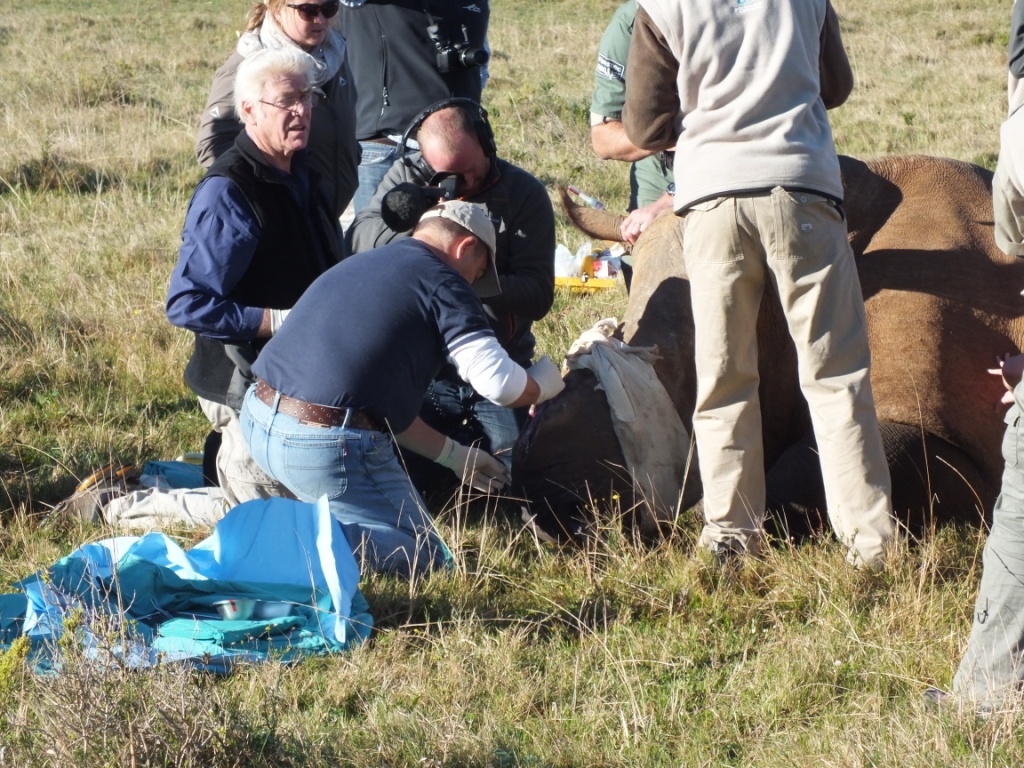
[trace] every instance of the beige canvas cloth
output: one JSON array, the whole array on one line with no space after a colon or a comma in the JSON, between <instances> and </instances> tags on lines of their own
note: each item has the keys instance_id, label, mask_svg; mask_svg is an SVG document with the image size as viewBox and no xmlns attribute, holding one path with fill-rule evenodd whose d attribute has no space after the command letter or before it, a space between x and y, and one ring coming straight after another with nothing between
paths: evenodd
<instances>
[{"instance_id":1,"label":"beige canvas cloth","mask_svg":"<svg viewBox=\"0 0 1024 768\"><path fill-rule=\"evenodd\" d=\"M637 493L644 501L641 517L644 532L656 533L659 521L674 520L683 483L690 446L690 436L653 367L657 354L656 347L632 347L613 337L617 324L616 318L608 318L598 322L573 343L566 357L566 366L571 369L585 369L594 373L609 402L613 425Z\"/></svg>"},{"instance_id":2,"label":"beige canvas cloth","mask_svg":"<svg viewBox=\"0 0 1024 768\"><path fill-rule=\"evenodd\" d=\"M116 528L135 530L159 530L167 526L212 527L227 513L231 506L223 490L214 486L194 489L162 489L152 488L134 491L108 501L100 514L106 523Z\"/></svg>"}]
</instances>

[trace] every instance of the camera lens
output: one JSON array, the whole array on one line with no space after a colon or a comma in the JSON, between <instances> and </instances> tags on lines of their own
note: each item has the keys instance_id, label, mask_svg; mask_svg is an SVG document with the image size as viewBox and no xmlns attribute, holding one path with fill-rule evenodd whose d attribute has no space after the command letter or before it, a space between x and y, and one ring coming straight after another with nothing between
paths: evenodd
<instances>
[{"instance_id":1,"label":"camera lens","mask_svg":"<svg viewBox=\"0 0 1024 768\"><path fill-rule=\"evenodd\" d=\"M466 67L479 66L485 65L489 61L489 56L486 50L473 47L467 47L459 51L459 60L462 66Z\"/></svg>"}]
</instances>

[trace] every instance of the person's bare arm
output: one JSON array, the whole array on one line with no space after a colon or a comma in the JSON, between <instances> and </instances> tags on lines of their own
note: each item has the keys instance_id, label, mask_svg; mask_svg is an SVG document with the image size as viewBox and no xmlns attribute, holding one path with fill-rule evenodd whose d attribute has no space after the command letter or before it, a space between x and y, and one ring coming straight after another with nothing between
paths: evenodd
<instances>
[{"instance_id":1,"label":"person's bare arm","mask_svg":"<svg viewBox=\"0 0 1024 768\"><path fill-rule=\"evenodd\" d=\"M395 434L395 440L400 446L428 459L435 460L445 445L445 435L429 426L418 416L405 431Z\"/></svg>"},{"instance_id":2,"label":"person's bare arm","mask_svg":"<svg viewBox=\"0 0 1024 768\"><path fill-rule=\"evenodd\" d=\"M657 200L633 211L625 218L620 228L620 233L624 242L635 243L639 236L653 220L665 212L672 209L674 201L674 197L667 192Z\"/></svg>"},{"instance_id":3,"label":"person's bare arm","mask_svg":"<svg viewBox=\"0 0 1024 768\"><path fill-rule=\"evenodd\" d=\"M604 160L616 160L633 162L649 156L651 152L636 147L630 140L621 121L615 120L609 120L591 127L591 133L592 145L595 153Z\"/></svg>"},{"instance_id":4,"label":"person's bare arm","mask_svg":"<svg viewBox=\"0 0 1024 768\"><path fill-rule=\"evenodd\" d=\"M510 480L507 468L490 454L476 446L467 446L456 442L431 427L417 417L407 429L395 435L395 439L401 447L425 457L453 471L463 483L481 492L490 493L500 491Z\"/></svg>"}]
</instances>

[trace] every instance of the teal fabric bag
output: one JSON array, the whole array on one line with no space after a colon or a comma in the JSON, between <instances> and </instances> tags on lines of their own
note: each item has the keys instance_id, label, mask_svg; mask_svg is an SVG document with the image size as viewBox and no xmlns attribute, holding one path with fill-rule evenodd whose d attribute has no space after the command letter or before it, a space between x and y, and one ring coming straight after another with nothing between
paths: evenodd
<instances>
[{"instance_id":1,"label":"teal fabric bag","mask_svg":"<svg viewBox=\"0 0 1024 768\"><path fill-rule=\"evenodd\" d=\"M77 615L78 638L88 653L104 663L110 663L110 642L102 634L117 626L120 640L115 651L123 665L138 667L178 661L214 671L229 671L237 661L292 660L313 654L337 653L359 645L369 637L373 622L366 600L358 589L359 571L341 527L330 513L326 498L312 504L280 498L247 502L234 508L218 523L211 536L187 552L169 537L155 532L142 537L119 537L86 544L48 569L16 583L22 594L0 596L0 650L20 635L28 636L42 657L56 649L68 616ZM215 603L231 597L293 604L293 615L267 620L231 622L216 619ZM46 658L37 657L37 669L49 668Z\"/></svg>"},{"instance_id":2,"label":"teal fabric bag","mask_svg":"<svg viewBox=\"0 0 1024 768\"><path fill-rule=\"evenodd\" d=\"M190 618L177 618L166 621L159 625L158 635L163 638L183 638L220 646L255 641L268 636L282 633L305 626L306 620L296 615L261 621L251 620L221 620Z\"/></svg>"},{"instance_id":3,"label":"teal fabric bag","mask_svg":"<svg viewBox=\"0 0 1024 768\"><path fill-rule=\"evenodd\" d=\"M27 597L23 594L0 595L0 647L6 648L15 639L22 634L28 604Z\"/></svg>"},{"instance_id":4,"label":"teal fabric bag","mask_svg":"<svg viewBox=\"0 0 1024 768\"><path fill-rule=\"evenodd\" d=\"M201 466L179 461L148 461L143 467L140 478L141 482L148 487L155 487L167 489L191 489L204 487L205 481Z\"/></svg>"}]
</instances>

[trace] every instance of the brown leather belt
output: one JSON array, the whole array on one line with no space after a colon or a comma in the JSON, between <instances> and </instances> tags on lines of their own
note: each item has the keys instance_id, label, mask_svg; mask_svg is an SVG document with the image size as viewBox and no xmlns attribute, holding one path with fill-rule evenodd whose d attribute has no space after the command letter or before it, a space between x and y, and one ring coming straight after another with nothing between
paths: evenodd
<instances>
[{"instance_id":1,"label":"brown leather belt","mask_svg":"<svg viewBox=\"0 0 1024 768\"><path fill-rule=\"evenodd\" d=\"M346 427L355 429L377 431L381 432L385 431L376 420L364 411L357 409L332 407L310 403L279 393L262 379L257 381L255 394L258 399L269 406L273 407L277 396L277 411L310 424L329 427Z\"/></svg>"}]
</instances>

